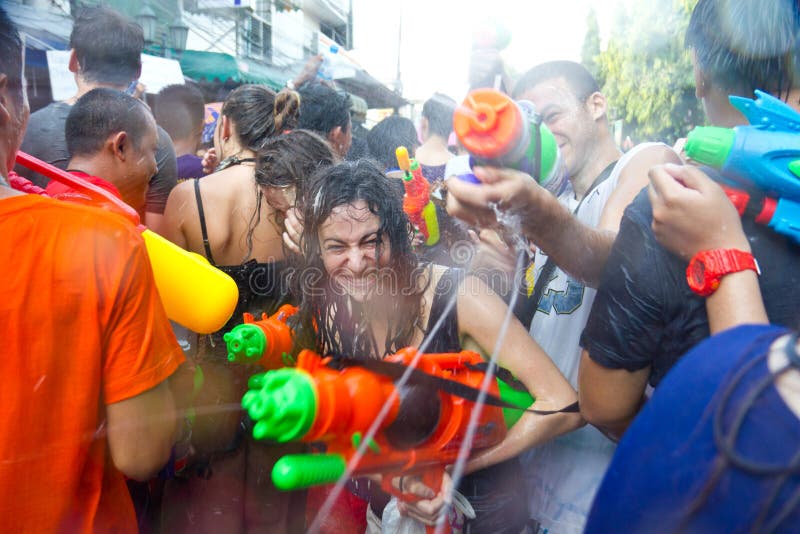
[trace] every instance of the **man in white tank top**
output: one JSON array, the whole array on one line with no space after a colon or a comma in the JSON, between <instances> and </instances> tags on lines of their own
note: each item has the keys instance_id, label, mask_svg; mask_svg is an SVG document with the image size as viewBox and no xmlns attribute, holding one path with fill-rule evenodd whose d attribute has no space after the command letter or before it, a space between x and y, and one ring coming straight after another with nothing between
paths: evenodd
<instances>
[{"instance_id":1,"label":"man in white tank top","mask_svg":"<svg viewBox=\"0 0 800 534\"><path fill-rule=\"evenodd\" d=\"M640 145L622 157L612 138L606 115L606 101L593 77L582 65L567 61L556 61L540 65L525 73L518 81L513 95L514 99L531 101L558 143L571 186L557 200L527 175L513 170L484 169L475 172L485 183L477 186L449 179L448 212L472 222L491 224L495 215L486 204L498 201L504 209L521 214L523 232L538 249L534 259L535 285L547 284L536 292L541 295L529 331L575 388L580 357L579 338L589 314L597 283L625 207L647 183L647 172L653 164L681 161L669 147L659 144ZM531 517L541 532L581 532L594 495L614 451L614 444L593 427L585 427L523 454L523 464L528 485ZM553 264L542 277L542 271L548 259L548 253Z\"/></svg>"}]
</instances>

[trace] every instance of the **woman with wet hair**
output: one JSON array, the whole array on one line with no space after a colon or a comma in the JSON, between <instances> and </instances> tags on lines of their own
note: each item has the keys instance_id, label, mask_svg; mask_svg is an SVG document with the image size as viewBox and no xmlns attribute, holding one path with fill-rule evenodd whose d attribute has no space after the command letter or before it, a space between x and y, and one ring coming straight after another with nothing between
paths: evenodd
<instances>
[{"instance_id":1,"label":"woman with wet hair","mask_svg":"<svg viewBox=\"0 0 800 534\"><path fill-rule=\"evenodd\" d=\"M215 135L215 146L221 161L216 172L201 179L184 182L174 189L167 204L168 238L188 250L204 255L211 263L234 278L239 290L239 300L232 318L219 332L201 337L195 359L202 372L194 403L197 415L193 423L191 441L195 454L188 458L188 467L167 488L162 524L167 532L202 524L212 531L241 533L248 528L291 530L302 527L303 498L278 492L264 472L285 450L257 444L247 437L239 404L250 376L262 370L256 366L227 362L227 349L221 336L243 321L242 313L271 313L292 298L282 280L287 260L281 242L284 212L294 206L295 188L303 193L305 180L322 167L332 164L336 158L325 140L310 131L292 130L297 121L297 94L286 91L276 94L260 86L244 86L231 93L222 110ZM286 512L297 503L301 511Z\"/></svg>"},{"instance_id":2,"label":"woman with wet hair","mask_svg":"<svg viewBox=\"0 0 800 534\"><path fill-rule=\"evenodd\" d=\"M424 344L427 353L457 352L470 343L488 355L496 345L507 308L500 298L490 293L483 282L458 270L419 262L410 245L412 229L402 210L402 199L379 168L364 160L326 168L315 177L304 203L302 248L306 264L300 319L317 325L316 351L360 359L381 359L405 347ZM527 521L528 509L516 455L522 451L574 429L583 424L579 414L562 412L550 416L526 412L501 444L472 456L467 464L467 475L457 487L475 506L477 514L470 527L477 532L519 532ZM537 409L560 411L576 402L576 393L519 323L512 319L498 354L498 364L509 369L536 398ZM403 490L427 498L415 506L399 505L409 514L432 525L443 504L442 488L425 489L421 482L404 476ZM380 518L386 499L371 484L365 495L370 501L370 513ZM361 481L356 491L361 492L366 484Z\"/></svg>"}]
</instances>

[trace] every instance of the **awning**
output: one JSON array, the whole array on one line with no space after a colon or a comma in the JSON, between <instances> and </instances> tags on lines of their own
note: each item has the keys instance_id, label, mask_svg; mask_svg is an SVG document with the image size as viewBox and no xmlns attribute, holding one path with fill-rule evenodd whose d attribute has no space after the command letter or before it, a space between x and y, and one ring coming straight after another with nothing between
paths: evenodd
<instances>
[{"instance_id":1,"label":"awning","mask_svg":"<svg viewBox=\"0 0 800 534\"><path fill-rule=\"evenodd\" d=\"M403 97L390 89L362 69L358 69L354 77L339 79L335 80L336 84L349 93L363 98L368 104L369 108L397 108L409 104Z\"/></svg>"},{"instance_id":2,"label":"awning","mask_svg":"<svg viewBox=\"0 0 800 534\"><path fill-rule=\"evenodd\" d=\"M180 65L185 76L193 79L224 82L229 80L238 83L250 83L263 84L275 89L280 89L284 84L288 76L275 69L250 59L237 59L230 55L224 53L190 50L180 53Z\"/></svg>"},{"instance_id":3,"label":"awning","mask_svg":"<svg viewBox=\"0 0 800 534\"><path fill-rule=\"evenodd\" d=\"M72 20L67 14L63 15L25 5L8 2L4 2L4 8L24 38L26 47L35 50L60 50L67 49L72 26Z\"/></svg>"}]
</instances>

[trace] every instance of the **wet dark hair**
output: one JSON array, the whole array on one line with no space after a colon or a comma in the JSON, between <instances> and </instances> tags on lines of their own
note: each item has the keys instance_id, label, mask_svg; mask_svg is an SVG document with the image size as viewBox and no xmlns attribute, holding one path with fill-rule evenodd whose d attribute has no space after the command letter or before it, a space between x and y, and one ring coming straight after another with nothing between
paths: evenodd
<instances>
[{"instance_id":1,"label":"wet dark hair","mask_svg":"<svg viewBox=\"0 0 800 534\"><path fill-rule=\"evenodd\" d=\"M431 133L447 139L453 128L453 117L457 104L454 99L441 93L436 93L424 103L422 111L422 116L428 120L429 128Z\"/></svg>"},{"instance_id":2,"label":"wet dark hair","mask_svg":"<svg viewBox=\"0 0 800 534\"><path fill-rule=\"evenodd\" d=\"M381 358L409 345L420 322L423 290L419 283L418 259L411 247L412 228L403 210L401 197L380 169L366 159L355 162L346 162L324 169L315 176L304 201L303 212L304 227L303 244L304 268L299 279L303 286L300 317L311 318L317 328L316 349L323 354L337 354L357 358ZM388 312L389 322L385 345L379 348L363 315L362 306L352 301L338 289L334 288L322 261L322 248L319 239L320 228L328 219L335 208L359 201L364 201L370 211L380 219L378 240L387 238L390 248L389 269L383 269L381 276L392 276L391 290L395 293L392 302L393 309ZM380 244L376 254L381 256Z\"/></svg>"},{"instance_id":3,"label":"wet dark hair","mask_svg":"<svg viewBox=\"0 0 800 534\"><path fill-rule=\"evenodd\" d=\"M141 56L144 46L144 39L142 27L112 9L101 7L82 8L75 18L68 46L75 50L80 69L79 74L87 81L118 86L126 86L139 77L141 68Z\"/></svg>"},{"instance_id":4,"label":"wet dark hair","mask_svg":"<svg viewBox=\"0 0 800 534\"><path fill-rule=\"evenodd\" d=\"M316 132L325 137L338 126L344 131L348 129L351 123L350 116L351 101L349 95L345 92L335 90L327 85L317 82L303 84L299 89L301 101L300 108L299 128L310 130Z\"/></svg>"},{"instance_id":5,"label":"wet dark hair","mask_svg":"<svg viewBox=\"0 0 800 534\"><path fill-rule=\"evenodd\" d=\"M257 155L255 174L256 185L279 188L295 186L298 200L304 198L309 180L320 169L334 164L336 157L325 139L313 132L307 130L297 129L269 140Z\"/></svg>"},{"instance_id":6,"label":"wet dark hair","mask_svg":"<svg viewBox=\"0 0 800 534\"><path fill-rule=\"evenodd\" d=\"M154 114L157 124L167 132L172 140L187 139L197 136L201 133L205 115L205 102L202 92L192 85L184 84L175 84L164 87L155 98Z\"/></svg>"},{"instance_id":7,"label":"wet dark hair","mask_svg":"<svg viewBox=\"0 0 800 534\"><path fill-rule=\"evenodd\" d=\"M143 102L118 90L107 88L96 88L81 96L71 108L65 123L65 133L67 148L70 157L77 155L93 155L101 150L108 137L122 131L126 131L134 146L138 149L147 129L153 127L153 120L149 110Z\"/></svg>"},{"instance_id":8,"label":"wet dark hair","mask_svg":"<svg viewBox=\"0 0 800 534\"><path fill-rule=\"evenodd\" d=\"M248 252L246 259L250 256L253 246L253 234L257 223L261 218L261 212L265 196L259 186L282 188L292 186L296 187L296 199L302 201L311 178L317 171L334 163L336 158L327 142L315 133L305 130L293 130L269 139L256 156L255 174L256 194L257 198L256 207L251 219L246 237L246 244ZM283 230L283 214L276 211L274 221L275 226Z\"/></svg>"},{"instance_id":9,"label":"wet dark hair","mask_svg":"<svg viewBox=\"0 0 800 534\"><path fill-rule=\"evenodd\" d=\"M15 26L5 11L0 6L0 73L5 74L7 78L7 89L10 95L14 96L16 105L21 105L24 95L22 82L23 78L22 71L22 43L18 32Z\"/></svg>"},{"instance_id":10,"label":"wet dark hair","mask_svg":"<svg viewBox=\"0 0 800 534\"><path fill-rule=\"evenodd\" d=\"M800 42L800 5L794 0L700 0L692 13L685 39L686 46L694 50L699 69L721 89L731 94L752 98L755 88L767 91L780 98L785 98L790 89L797 87L800 79L800 58L797 53Z\"/></svg>"},{"instance_id":11,"label":"wet dark hair","mask_svg":"<svg viewBox=\"0 0 800 534\"><path fill-rule=\"evenodd\" d=\"M285 89L277 94L263 86L248 84L239 87L230 93L222 107L221 114L234 122L236 134L243 147L256 151L260 150L269 138L273 137L285 130L296 128L299 106L299 96L293 91Z\"/></svg>"},{"instance_id":12,"label":"wet dark hair","mask_svg":"<svg viewBox=\"0 0 800 534\"><path fill-rule=\"evenodd\" d=\"M395 151L400 146L405 146L412 156L419 143L415 126L411 120L397 115L393 115L385 118L371 129L367 135L367 142L370 154L385 169L397 168L397 163Z\"/></svg>"},{"instance_id":13,"label":"wet dark hair","mask_svg":"<svg viewBox=\"0 0 800 534\"><path fill-rule=\"evenodd\" d=\"M564 78L578 101L583 102L592 94L600 91L598 83L588 70L580 63L564 60L544 62L534 67L522 75L515 84L512 95L514 99L519 99L523 93L545 81L560 78Z\"/></svg>"}]
</instances>

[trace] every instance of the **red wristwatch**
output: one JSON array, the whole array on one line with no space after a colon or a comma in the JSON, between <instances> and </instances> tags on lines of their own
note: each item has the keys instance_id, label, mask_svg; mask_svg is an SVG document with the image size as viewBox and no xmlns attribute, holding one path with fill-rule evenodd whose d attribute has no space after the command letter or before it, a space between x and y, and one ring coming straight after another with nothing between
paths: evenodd
<instances>
[{"instance_id":1,"label":"red wristwatch","mask_svg":"<svg viewBox=\"0 0 800 534\"><path fill-rule=\"evenodd\" d=\"M759 266L753 255L750 253L735 249L715 249L697 252L688 265L686 272L688 284L691 290L697 294L704 297L711 295L719 286L721 278L725 275L749 269L754 271L759 275L761 274Z\"/></svg>"}]
</instances>

